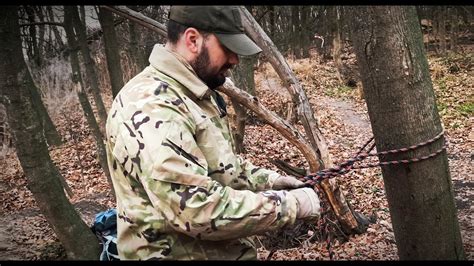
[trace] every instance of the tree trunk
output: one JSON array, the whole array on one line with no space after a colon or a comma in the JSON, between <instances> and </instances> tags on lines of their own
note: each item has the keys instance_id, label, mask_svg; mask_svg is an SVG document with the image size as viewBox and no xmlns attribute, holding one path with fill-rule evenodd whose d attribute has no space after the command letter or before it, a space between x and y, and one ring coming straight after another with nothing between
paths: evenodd
<instances>
[{"instance_id":1,"label":"tree trunk","mask_svg":"<svg viewBox=\"0 0 474 266\"><path fill-rule=\"evenodd\" d=\"M79 14L76 6L65 6L65 9L69 9L72 17L75 31L79 39L79 43L81 52L84 62L86 69L87 77L98 113L99 120L99 124L102 135L105 135L105 125L107 118L107 113L101 96L99 84L97 74L95 68L95 63L91 57L87 42L86 35L86 31L85 22L82 22L79 16Z\"/></svg>"},{"instance_id":2,"label":"tree trunk","mask_svg":"<svg viewBox=\"0 0 474 266\"><path fill-rule=\"evenodd\" d=\"M290 39L291 47L294 58L298 58L297 59L301 58L301 54L300 43L301 42L299 34L300 30L299 8L299 7L300 6L291 6L291 32Z\"/></svg>"},{"instance_id":3,"label":"tree trunk","mask_svg":"<svg viewBox=\"0 0 474 266\"><path fill-rule=\"evenodd\" d=\"M39 116L46 139L48 146L58 146L63 143L61 137L52 121L42 100L39 90L36 86L26 88L29 90L34 107Z\"/></svg>"},{"instance_id":4,"label":"tree trunk","mask_svg":"<svg viewBox=\"0 0 474 266\"><path fill-rule=\"evenodd\" d=\"M310 56L310 52L309 54L310 48L310 41L311 33L309 29L310 25L308 25L309 21L309 17L311 9L311 6L302 6L301 11L301 22L300 37L302 52L302 57L305 58L309 58Z\"/></svg>"},{"instance_id":5,"label":"tree trunk","mask_svg":"<svg viewBox=\"0 0 474 266\"><path fill-rule=\"evenodd\" d=\"M0 39L2 43L0 50L0 85L2 99L8 102L7 107L8 118L15 144L18 157L26 177L29 190L32 192L39 208L51 226L65 248L69 259L82 259L93 260L98 258L99 252L99 244L95 236L84 222L66 197L60 183L60 174L50 158L42 131L41 124L34 108L30 94L29 87L35 87L23 57L16 6L0 8Z\"/></svg>"},{"instance_id":6,"label":"tree trunk","mask_svg":"<svg viewBox=\"0 0 474 266\"><path fill-rule=\"evenodd\" d=\"M323 32L323 37L325 41L325 45L322 48L322 58L325 63L328 60L332 59L332 45L334 33L333 35L334 30L334 23L335 11L336 7L334 6L323 6L322 11L323 13L322 18L323 22L322 24L324 29L322 30Z\"/></svg>"},{"instance_id":7,"label":"tree trunk","mask_svg":"<svg viewBox=\"0 0 474 266\"><path fill-rule=\"evenodd\" d=\"M454 6L449 9L450 19L450 50L454 52L458 51L457 50L458 39L459 21L458 17L457 10Z\"/></svg>"},{"instance_id":8,"label":"tree trunk","mask_svg":"<svg viewBox=\"0 0 474 266\"><path fill-rule=\"evenodd\" d=\"M134 60L135 64L137 67L137 73L133 73L133 75L138 74L138 72L142 71L147 65L147 59L139 45L140 35L135 26L135 22L131 21L128 21L129 36L130 42L129 51L130 57ZM134 11L138 11L132 7L138 7L136 6L131 6L131 7Z\"/></svg>"},{"instance_id":9,"label":"tree trunk","mask_svg":"<svg viewBox=\"0 0 474 266\"><path fill-rule=\"evenodd\" d=\"M117 39L115 30L113 13L106 9L99 7L99 11L98 16L103 32L103 37L108 70L113 98L115 97L124 85L123 78L123 74L121 66L120 56L120 52Z\"/></svg>"},{"instance_id":10,"label":"tree trunk","mask_svg":"<svg viewBox=\"0 0 474 266\"><path fill-rule=\"evenodd\" d=\"M439 48L441 55L445 56L447 52L446 32L446 13L447 7L445 6L441 6L437 8L439 9L438 13L438 23L439 43Z\"/></svg>"},{"instance_id":11,"label":"tree trunk","mask_svg":"<svg viewBox=\"0 0 474 266\"><path fill-rule=\"evenodd\" d=\"M275 12L275 7L276 6L272 5L268 7L270 9L269 14L269 32L271 39L275 39L275 27L276 29L275 20L276 22L275 17L276 10Z\"/></svg>"},{"instance_id":12,"label":"tree trunk","mask_svg":"<svg viewBox=\"0 0 474 266\"><path fill-rule=\"evenodd\" d=\"M38 66L41 66L42 60L42 56L44 56L45 55L41 52L46 49L43 49L44 43L45 26L44 24L40 24L39 26L38 24L39 29L38 36L38 53L39 53L37 57L38 57ZM35 6L35 14L38 16L39 22L44 22L44 16L42 8L42 6Z\"/></svg>"},{"instance_id":13,"label":"tree trunk","mask_svg":"<svg viewBox=\"0 0 474 266\"><path fill-rule=\"evenodd\" d=\"M350 24L353 42L362 76L362 81L370 119L378 151L402 148L426 141L439 133L443 130L437 109L427 61L423 48L421 30L418 24L414 7L388 6L364 7L350 8L351 13L348 17L353 18ZM399 257L403 260L448 260L465 259L461 240L446 152L443 152L435 157L417 163L383 166L382 171ZM419 157L432 153L442 147L442 141L438 141L428 146L407 154L396 154L379 157L380 161L400 160Z\"/></svg>"},{"instance_id":14,"label":"tree trunk","mask_svg":"<svg viewBox=\"0 0 474 266\"><path fill-rule=\"evenodd\" d=\"M254 66L256 62L256 56L251 56L253 57L247 56L249 57L241 57L240 63L236 66L233 72L233 76L237 86L242 89L248 92L249 94L254 95L255 93L254 70ZM231 99L232 105L235 111L236 116L235 120L236 124L236 131L233 132L234 136L236 152L239 153L245 153L245 150L243 146L243 143L245 131L245 125L247 117L247 112L245 108L235 99L232 96Z\"/></svg>"},{"instance_id":15,"label":"tree trunk","mask_svg":"<svg viewBox=\"0 0 474 266\"><path fill-rule=\"evenodd\" d=\"M77 42L74 32L72 22L71 8L64 6L65 11L64 28L65 29L70 53L69 52L72 72L72 80L77 85L77 89L76 89L78 97L89 127L93 134L96 143L98 159L106 177L113 195L115 196L115 194L107 162L106 148L98 124L96 120L90 103L84 89L84 84L81 75L80 66L77 52L79 48Z\"/></svg>"},{"instance_id":16,"label":"tree trunk","mask_svg":"<svg viewBox=\"0 0 474 266\"><path fill-rule=\"evenodd\" d=\"M333 42L333 50L332 54L333 58L336 68L337 72L337 76L340 82L344 84L343 73L343 65L341 55L342 57L342 48L343 44L341 36L341 22L340 11L341 7L340 6L336 6L334 7L336 16L332 19L334 19L335 28Z\"/></svg>"}]
</instances>

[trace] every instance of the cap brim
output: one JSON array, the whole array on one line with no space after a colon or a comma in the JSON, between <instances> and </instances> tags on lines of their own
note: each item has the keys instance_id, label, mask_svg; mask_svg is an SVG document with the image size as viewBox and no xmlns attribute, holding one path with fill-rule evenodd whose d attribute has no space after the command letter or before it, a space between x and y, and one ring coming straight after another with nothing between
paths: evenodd
<instances>
[{"instance_id":1,"label":"cap brim","mask_svg":"<svg viewBox=\"0 0 474 266\"><path fill-rule=\"evenodd\" d=\"M215 33L216 36L223 45L233 52L239 55L246 56L253 55L261 52L262 51L247 35L242 33L240 34L227 34Z\"/></svg>"}]
</instances>

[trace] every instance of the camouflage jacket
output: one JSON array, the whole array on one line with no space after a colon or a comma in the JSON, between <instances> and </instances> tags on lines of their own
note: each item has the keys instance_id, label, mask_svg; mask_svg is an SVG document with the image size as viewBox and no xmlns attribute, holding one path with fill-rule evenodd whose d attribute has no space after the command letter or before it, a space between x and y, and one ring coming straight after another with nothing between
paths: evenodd
<instances>
[{"instance_id":1,"label":"camouflage jacket","mask_svg":"<svg viewBox=\"0 0 474 266\"><path fill-rule=\"evenodd\" d=\"M121 259L256 259L256 247L249 236L280 228L294 223L297 209L295 197L285 191L271 190L273 180L280 175L273 171L255 167L235 154L227 120L216 102L216 93L208 88L196 75L189 64L179 55L157 45L150 56L150 65L127 83L114 100L108 116L106 129L108 162L117 199L118 225L118 251Z\"/></svg>"}]
</instances>

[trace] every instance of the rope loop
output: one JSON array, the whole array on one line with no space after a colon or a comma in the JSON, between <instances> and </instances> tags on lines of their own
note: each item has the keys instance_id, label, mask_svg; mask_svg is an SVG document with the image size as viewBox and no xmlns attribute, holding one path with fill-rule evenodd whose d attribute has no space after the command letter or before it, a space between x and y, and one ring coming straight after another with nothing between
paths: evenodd
<instances>
[{"instance_id":1,"label":"rope loop","mask_svg":"<svg viewBox=\"0 0 474 266\"><path fill-rule=\"evenodd\" d=\"M410 151L415 150L433 143L439 139L444 135L444 129L434 137L426 141L407 147L372 153L371 151L375 148L375 142L371 143L374 139L373 136L358 150L354 156L337 166L321 170L313 174L310 174L304 177L300 178L300 180L311 186L321 182L322 180L335 177L341 175L343 175L354 169L359 169L370 168L389 165L408 164L423 161L434 157L440 154L447 149L447 144L443 144L441 148L428 155L417 158L404 159L391 161L384 161L376 163L368 163L364 165L355 165L355 163L360 162L369 157L391 154L397 154ZM370 147L366 150L367 145Z\"/></svg>"}]
</instances>

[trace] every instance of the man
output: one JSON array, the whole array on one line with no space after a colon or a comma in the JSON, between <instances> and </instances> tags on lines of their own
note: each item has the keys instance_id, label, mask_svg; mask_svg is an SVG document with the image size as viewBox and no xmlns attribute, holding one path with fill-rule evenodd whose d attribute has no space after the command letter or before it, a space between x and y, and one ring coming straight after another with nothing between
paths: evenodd
<instances>
[{"instance_id":1,"label":"man","mask_svg":"<svg viewBox=\"0 0 474 266\"><path fill-rule=\"evenodd\" d=\"M262 51L244 33L238 8L230 6L174 6L170 9L168 29L168 41L165 47L155 46L149 58L150 65L126 84L114 100L107 122L107 147L109 164L117 200L118 222L118 251L121 259L234 259L256 259L256 248L250 236L292 225L296 218L315 219L319 216L319 198L311 188L301 188L305 184L293 177L280 175L273 171L256 167L235 154L227 121L224 102L214 89L224 83L226 71L239 62L238 55L251 55Z\"/></svg>"}]
</instances>

